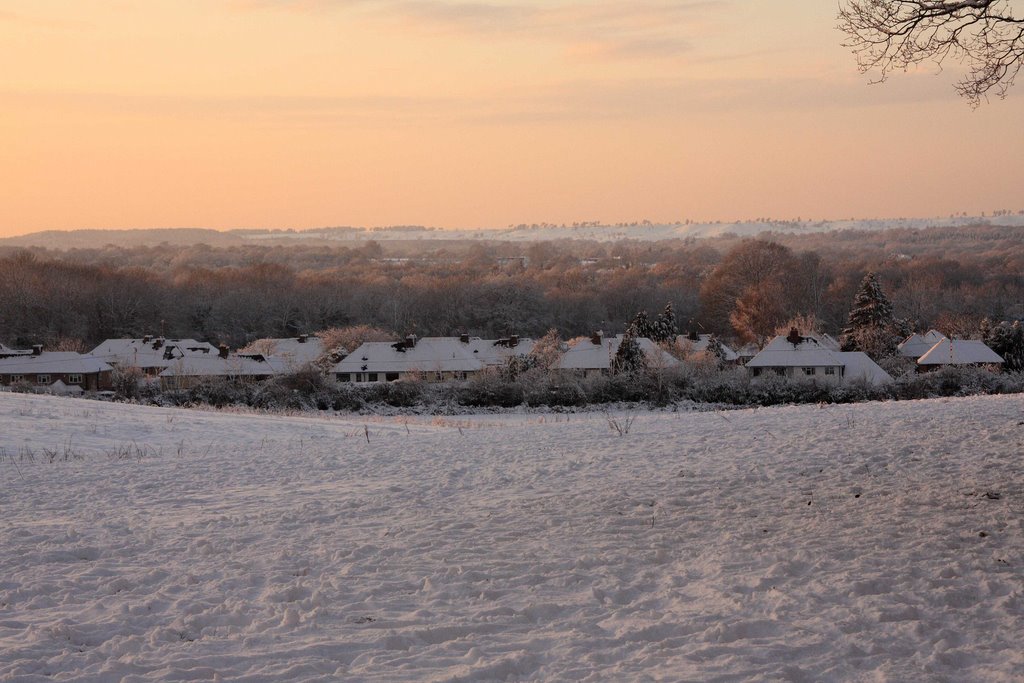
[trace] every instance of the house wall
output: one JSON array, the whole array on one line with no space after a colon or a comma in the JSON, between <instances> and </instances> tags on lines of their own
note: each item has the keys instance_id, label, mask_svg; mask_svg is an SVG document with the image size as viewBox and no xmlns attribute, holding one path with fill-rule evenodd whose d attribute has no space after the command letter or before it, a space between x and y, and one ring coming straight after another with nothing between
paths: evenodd
<instances>
[{"instance_id":1,"label":"house wall","mask_svg":"<svg viewBox=\"0 0 1024 683\"><path fill-rule=\"evenodd\" d=\"M461 381L469 379L478 374L478 371L452 371L436 372L414 371L392 373L368 371L357 373L336 373L337 382L354 384L391 382L400 380L411 381L423 381L433 383L438 382Z\"/></svg>"},{"instance_id":2,"label":"house wall","mask_svg":"<svg viewBox=\"0 0 1024 683\"><path fill-rule=\"evenodd\" d=\"M842 367L831 366L827 368L822 366L809 367L813 374L806 374L803 367L762 367L752 368L748 366L747 370L752 378L757 378L781 376L791 379L803 379L836 385L840 384L843 380L844 372ZM827 374L828 369L834 370L833 374Z\"/></svg>"},{"instance_id":3,"label":"house wall","mask_svg":"<svg viewBox=\"0 0 1024 683\"><path fill-rule=\"evenodd\" d=\"M0 384L7 386L14 384L16 376L22 378L17 381L33 386L46 387L59 380L69 386L78 386L87 391L109 390L112 386L111 371L105 371L96 373L14 373L0 374ZM40 384L40 376L45 380Z\"/></svg>"}]
</instances>

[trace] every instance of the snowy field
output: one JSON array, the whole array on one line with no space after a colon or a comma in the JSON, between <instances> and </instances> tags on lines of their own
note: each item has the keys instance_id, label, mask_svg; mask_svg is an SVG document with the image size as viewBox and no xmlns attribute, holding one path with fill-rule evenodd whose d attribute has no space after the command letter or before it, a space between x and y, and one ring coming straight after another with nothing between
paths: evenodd
<instances>
[{"instance_id":1,"label":"snowy field","mask_svg":"<svg viewBox=\"0 0 1024 683\"><path fill-rule=\"evenodd\" d=\"M185 411L0 393L0 680L690 681L1024 681L1024 398L1017 396L824 407L810 406L717 413L640 413L621 437L602 414L451 418L291 418Z\"/></svg>"}]
</instances>

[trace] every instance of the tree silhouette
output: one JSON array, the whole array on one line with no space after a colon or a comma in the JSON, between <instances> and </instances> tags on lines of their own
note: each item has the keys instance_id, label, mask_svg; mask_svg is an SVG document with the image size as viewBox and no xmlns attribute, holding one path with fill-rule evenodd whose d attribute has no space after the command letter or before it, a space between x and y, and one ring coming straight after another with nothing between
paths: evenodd
<instances>
[{"instance_id":1,"label":"tree silhouette","mask_svg":"<svg viewBox=\"0 0 1024 683\"><path fill-rule=\"evenodd\" d=\"M955 85L956 91L975 107L991 92L1003 98L1024 64L1024 18L1015 17L1008 0L847 0L840 5L838 28L848 36L845 46L853 48L862 72L876 72L880 81L886 80L889 74L930 60L941 66L949 58L967 65L967 74Z\"/></svg>"}]
</instances>

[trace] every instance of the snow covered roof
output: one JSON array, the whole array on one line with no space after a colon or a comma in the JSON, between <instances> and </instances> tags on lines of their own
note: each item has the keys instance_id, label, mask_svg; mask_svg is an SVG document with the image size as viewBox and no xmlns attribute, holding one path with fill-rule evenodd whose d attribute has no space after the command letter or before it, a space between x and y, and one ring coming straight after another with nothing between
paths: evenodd
<instances>
[{"instance_id":1,"label":"snow covered roof","mask_svg":"<svg viewBox=\"0 0 1024 683\"><path fill-rule=\"evenodd\" d=\"M297 364L303 365L316 361L324 354L323 342L319 337L306 335L302 335L298 337L260 339L248 346L253 347L260 347L264 354L279 357L287 357Z\"/></svg>"},{"instance_id":2,"label":"snow covered roof","mask_svg":"<svg viewBox=\"0 0 1024 683\"><path fill-rule=\"evenodd\" d=\"M217 355L218 349L211 344L190 339L166 339L159 337L143 337L145 338L109 339L104 341L93 350L91 354L111 364L142 368L166 368L176 360L188 356Z\"/></svg>"},{"instance_id":3,"label":"snow covered roof","mask_svg":"<svg viewBox=\"0 0 1024 683\"><path fill-rule=\"evenodd\" d=\"M810 336L814 337L823 347L833 351L840 351L841 347L838 341L828 334L823 332L821 333L815 333Z\"/></svg>"},{"instance_id":4,"label":"snow covered roof","mask_svg":"<svg viewBox=\"0 0 1024 683\"><path fill-rule=\"evenodd\" d=\"M256 354L246 355L231 355L225 358L215 354L208 356L193 355L177 359L158 375L162 377L227 377L268 376L286 373L292 368L287 358Z\"/></svg>"},{"instance_id":5,"label":"snow covered roof","mask_svg":"<svg viewBox=\"0 0 1024 683\"><path fill-rule=\"evenodd\" d=\"M855 381L859 380L875 386L891 383L894 379L863 352L847 352L833 351L833 355L844 365L844 378L848 381Z\"/></svg>"},{"instance_id":6,"label":"snow covered roof","mask_svg":"<svg viewBox=\"0 0 1024 683\"><path fill-rule=\"evenodd\" d=\"M802 337L800 343L792 344L786 336L780 335L775 338L747 363L747 367L839 367L845 365L834 352L816 338L812 336Z\"/></svg>"},{"instance_id":7,"label":"snow covered roof","mask_svg":"<svg viewBox=\"0 0 1024 683\"><path fill-rule=\"evenodd\" d=\"M595 344L591 338L581 340L574 346L569 348L562 356L558 365L558 369L571 370L605 370L611 367L613 359L622 343L623 335L610 338L602 338L602 344ZM636 340L648 363L654 363L664 367L673 367L679 365L679 361L648 338L637 338Z\"/></svg>"},{"instance_id":8,"label":"snow covered roof","mask_svg":"<svg viewBox=\"0 0 1024 683\"><path fill-rule=\"evenodd\" d=\"M946 337L936 330L933 329L923 334L914 333L897 346L902 356L910 358L919 358L929 351L938 342Z\"/></svg>"},{"instance_id":9,"label":"snow covered roof","mask_svg":"<svg viewBox=\"0 0 1024 683\"><path fill-rule=\"evenodd\" d=\"M934 345L918 359L918 365L962 365L985 364L1002 364L1005 360L981 341L971 340L955 340L943 339Z\"/></svg>"},{"instance_id":10,"label":"snow covered roof","mask_svg":"<svg viewBox=\"0 0 1024 683\"><path fill-rule=\"evenodd\" d=\"M738 358L752 358L758 354L761 351L755 343L749 343L735 350Z\"/></svg>"},{"instance_id":11,"label":"snow covered roof","mask_svg":"<svg viewBox=\"0 0 1024 683\"><path fill-rule=\"evenodd\" d=\"M708 352L708 343L712 336L709 334L699 334L697 340L692 339L689 335L681 335L677 336L676 341L677 345L684 351L687 356L702 356ZM719 340L723 350L726 361L735 361L739 357L737 352Z\"/></svg>"},{"instance_id":12,"label":"snow covered roof","mask_svg":"<svg viewBox=\"0 0 1024 683\"><path fill-rule=\"evenodd\" d=\"M32 354L32 350L21 350L13 349L4 345L5 344L0 343L0 356L13 356L28 355Z\"/></svg>"},{"instance_id":13,"label":"snow covered roof","mask_svg":"<svg viewBox=\"0 0 1024 683\"><path fill-rule=\"evenodd\" d=\"M336 365L334 369L336 373L384 372L470 372L482 370L486 364L481 358L475 357L469 345L461 342L458 337L430 337L416 340L415 345L407 345L402 342L365 342L352 353Z\"/></svg>"},{"instance_id":14,"label":"snow covered roof","mask_svg":"<svg viewBox=\"0 0 1024 683\"><path fill-rule=\"evenodd\" d=\"M470 336L467 343L457 340L466 345L472 356L489 366L500 366L505 364L510 357L528 355L532 350L536 342L529 338L510 338L495 340L488 340Z\"/></svg>"},{"instance_id":15,"label":"snow covered roof","mask_svg":"<svg viewBox=\"0 0 1024 683\"><path fill-rule=\"evenodd\" d=\"M102 360L91 355L68 352L44 352L37 355L33 354L13 356L0 358L0 374L8 375L15 374L91 374L101 372L111 371L112 367Z\"/></svg>"}]
</instances>

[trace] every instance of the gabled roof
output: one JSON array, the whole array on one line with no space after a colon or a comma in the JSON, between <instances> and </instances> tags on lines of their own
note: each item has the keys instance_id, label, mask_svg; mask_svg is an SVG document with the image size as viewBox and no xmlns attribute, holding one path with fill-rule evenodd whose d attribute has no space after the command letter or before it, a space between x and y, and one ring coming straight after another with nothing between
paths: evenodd
<instances>
[{"instance_id":1,"label":"gabled roof","mask_svg":"<svg viewBox=\"0 0 1024 683\"><path fill-rule=\"evenodd\" d=\"M918 365L963 365L986 364L1002 364L1005 360L981 341L971 340L956 340L942 339L918 359Z\"/></svg>"},{"instance_id":2,"label":"gabled roof","mask_svg":"<svg viewBox=\"0 0 1024 683\"><path fill-rule=\"evenodd\" d=\"M265 355L280 357L287 357L297 364L302 365L314 362L323 355L324 349L322 340L315 336L305 336L303 341L303 337L275 338L262 339L249 345L264 344L268 347Z\"/></svg>"},{"instance_id":3,"label":"gabled roof","mask_svg":"<svg viewBox=\"0 0 1024 683\"><path fill-rule=\"evenodd\" d=\"M876 386L890 383L894 381L888 373L863 352L844 352L838 351L833 353L844 365L844 380L849 381L862 381Z\"/></svg>"},{"instance_id":4,"label":"gabled roof","mask_svg":"<svg viewBox=\"0 0 1024 683\"><path fill-rule=\"evenodd\" d=\"M147 338L108 339L96 347L91 354L107 362L128 367L149 368L166 368L177 359L189 356L200 356L217 355L218 349L207 342L200 342L193 339L170 339L145 337Z\"/></svg>"},{"instance_id":5,"label":"gabled roof","mask_svg":"<svg viewBox=\"0 0 1024 683\"><path fill-rule=\"evenodd\" d=\"M590 338L580 340L575 346L569 348L562 356L558 365L558 369L569 370L603 370L611 368L613 359L618 351L623 339L621 334L611 338L602 338L602 344L594 344ZM674 367L679 365L679 361L648 338L636 338L637 343L646 358L648 363L657 364L663 367Z\"/></svg>"},{"instance_id":6,"label":"gabled roof","mask_svg":"<svg viewBox=\"0 0 1024 683\"><path fill-rule=\"evenodd\" d=\"M911 335L897 346L901 355L910 358L919 358L929 351L938 342L946 337L939 332L933 329L925 333L921 334L916 333Z\"/></svg>"},{"instance_id":7,"label":"gabled roof","mask_svg":"<svg viewBox=\"0 0 1024 683\"><path fill-rule=\"evenodd\" d=\"M467 347L470 354L488 366L500 366L505 364L510 357L529 355L536 343L532 338L519 338L513 347L509 339L491 340L471 337L467 343L456 340Z\"/></svg>"},{"instance_id":8,"label":"gabled roof","mask_svg":"<svg viewBox=\"0 0 1024 683\"><path fill-rule=\"evenodd\" d=\"M205 356L197 355L187 356L174 360L166 369L159 373L159 377L225 377L270 376L286 373L291 369L288 360L280 357L270 356L265 357L259 354L241 355L231 355L225 358L215 354Z\"/></svg>"},{"instance_id":9,"label":"gabled roof","mask_svg":"<svg viewBox=\"0 0 1024 683\"><path fill-rule=\"evenodd\" d=\"M31 354L0 358L0 374L91 374L101 372L111 371L112 367L105 362L91 355L68 352L44 352L37 355Z\"/></svg>"},{"instance_id":10,"label":"gabled roof","mask_svg":"<svg viewBox=\"0 0 1024 683\"><path fill-rule=\"evenodd\" d=\"M685 353L687 357L694 356L701 356L707 353L708 349L708 343L712 335L708 334L699 334L697 340L693 340L687 335L680 335L676 337L676 343ZM737 352L719 340L724 352L725 360L730 361L735 361L739 357Z\"/></svg>"},{"instance_id":11,"label":"gabled roof","mask_svg":"<svg viewBox=\"0 0 1024 683\"><path fill-rule=\"evenodd\" d=\"M385 372L471 372L481 370L486 366L482 359L474 357L468 345L463 343L456 337L429 337L417 340L414 346L408 347L399 342L366 342L359 346L356 350L335 366L334 371L338 373Z\"/></svg>"},{"instance_id":12,"label":"gabled roof","mask_svg":"<svg viewBox=\"0 0 1024 683\"><path fill-rule=\"evenodd\" d=\"M747 363L747 367L840 367L844 365L834 352L813 336L801 337L801 342L797 344L791 343L786 336L780 335L775 338Z\"/></svg>"},{"instance_id":13,"label":"gabled roof","mask_svg":"<svg viewBox=\"0 0 1024 683\"><path fill-rule=\"evenodd\" d=\"M13 349L4 345L5 344L0 343L0 356L14 356L29 355L33 353L32 350L23 350Z\"/></svg>"}]
</instances>

